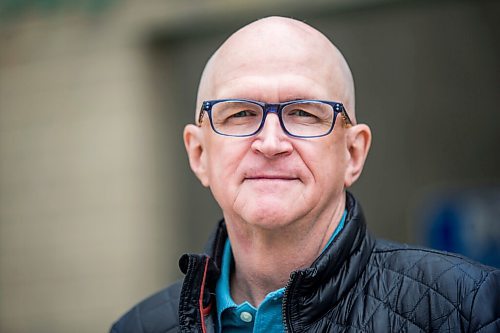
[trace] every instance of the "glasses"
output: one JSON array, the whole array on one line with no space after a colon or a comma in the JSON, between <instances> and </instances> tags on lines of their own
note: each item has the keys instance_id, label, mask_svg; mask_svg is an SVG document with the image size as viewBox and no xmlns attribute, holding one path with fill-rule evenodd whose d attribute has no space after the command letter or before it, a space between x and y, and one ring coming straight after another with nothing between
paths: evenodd
<instances>
[{"instance_id":1,"label":"glasses","mask_svg":"<svg viewBox=\"0 0 500 333\"><path fill-rule=\"evenodd\" d=\"M282 130L291 137L308 138L320 137L327 135L332 131L338 114L340 113L347 127L353 125L342 103L332 101L314 100L297 100L274 104L263 103L256 101L240 99L222 99L218 100L203 101L198 121L201 127L205 112L208 114L212 129L217 133L221 135L239 137L253 136L261 130L269 113L277 113Z\"/></svg>"}]
</instances>

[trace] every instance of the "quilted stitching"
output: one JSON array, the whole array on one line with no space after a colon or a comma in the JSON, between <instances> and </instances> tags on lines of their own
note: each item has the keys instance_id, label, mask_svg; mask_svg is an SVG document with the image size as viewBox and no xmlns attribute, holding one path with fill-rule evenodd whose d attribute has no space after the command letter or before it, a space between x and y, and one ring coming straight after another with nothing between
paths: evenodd
<instances>
[{"instance_id":1,"label":"quilted stitching","mask_svg":"<svg viewBox=\"0 0 500 333\"><path fill-rule=\"evenodd\" d=\"M421 331L426 332L427 330L408 318L397 312L393 309L387 306L388 304L382 300L375 297L375 296L371 295L367 295L365 296L371 297L380 302L372 316L365 324L365 326L368 326L368 322L372 320L373 316L381 306L383 306L394 314L401 317L403 320L403 324L402 322L401 327L397 332L399 332L404 328L404 324L408 322L409 322L419 329Z\"/></svg>"},{"instance_id":2,"label":"quilted stitching","mask_svg":"<svg viewBox=\"0 0 500 333\"><path fill-rule=\"evenodd\" d=\"M404 283L404 278L410 279L414 283L425 286L426 290L419 295L415 295L415 303L410 311L403 313L399 313L395 308L389 307L392 311L399 314L409 320L414 315L423 299L427 297L430 292L438 295L452 306L451 310L446 314L437 314L430 320L434 321L448 317L456 310L461 317L468 322L469 320L460 310L460 301L457 303L451 300L439 290L432 286L449 271L452 270L460 264L458 264L448 268L444 270L429 284L423 282L410 275L406 272L402 272L396 271L387 267L381 268L386 271L397 274L404 277L395 287L401 287L402 283ZM399 293L395 300L396 302L399 298ZM474 289L469 292L469 293L473 293ZM417 288L413 288L414 291Z\"/></svg>"},{"instance_id":3,"label":"quilted stitching","mask_svg":"<svg viewBox=\"0 0 500 333\"><path fill-rule=\"evenodd\" d=\"M401 318L402 322L398 324L398 328L393 328L395 333L404 331L409 323L420 331L426 332L430 330L437 331L441 330L454 314L459 315L467 324L471 319L462 312L460 299L455 301L435 287L442 279L446 279L449 272L460 271L467 280L467 285L474 285L464 297L475 292L486 276L482 275L480 280L471 276L460 266L467 264L459 258L451 257L458 260L449 260L443 255L433 251L427 251L419 249L401 249L405 252L404 256L406 265L394 265L393 261L401 256L400 251L381 251L374 253L368 265L370 269L365 272L371 274L368 276L364 275L353 289L351 301L360 297L368 297L378 302L377 306L373 307L369 313L364 313L362 327L333 320L333 308L318 321L325 320L340 327L366 331L370 326L371 321L377 320L376 316L381 307L385 308L395 315ZM420 302L429 297L439 297L440 302L444 301L449 305L445 307L446 311L441 313L433 313L430 321L419 322L416 314L419 310ZM381 297L367 291L375 290L370 285L377 274L393 283L392 287ZM440 268L436 271L429 281L420 280L413 276L412 271L418 272L422 269L420 265L424 266L434 259ZM409 311L401 312L396 308L401 300L401 290L411 288L414 303L404 305L412 307ZM418 292L417 285L426 288ZM401 267L400 271L391 267ZM394 274L396 278L386 276ZM414 284L409 287L403 284ZM340 302L339 307L344 306Z\"/></svg>"},{"instance_id":4,"label":"quilted stitching","mask_svg":"<svg viewBox=\"0 0 500 333\"><path fill-rule=\"evenodd\" d=\"M370 312L360 315L363 319L362 327L333 320L333 312L329 311L327 321L338 327L354 329L360 331L368 331L372 321L377 320L377 314L384 308L403 320L391 329L395 332L401 332L417 330L422 332L435 331L446 331L457 329L454 325L460 325L451 317L455 315L460 316L465 324L470 323L470 316L464 313L462 307L462 300L475 293L487 274L481 274L477 277L473 277L463 266L468 263L460 259L452 256L450 261L445 255L434 252L417 249L403 249L405 264L394 265L394 261L401 260L401 253L394 251L374 253L368 265L370 267L361 278L353 289L351 302L360 297L368 297L379 303ZM437 285L442 284L451 276L456 276L458 270L469 290L462 297L455 300L449 295L437 288ZM443 312L431 313L430 321L419 321L417 313L421 310L421 304L425 298L431 303L436 301L442 304L449 304L442 307ZM384 291L384 295L376 295L371 284L375 283L374 279L385 279L393 284L390 289ZM405 307L410 307L409 311L402 312L398 310L398 302L401 302L402 292L412 294L412 304L405 304ZM434 270L431 275L424 268L434 261ZM416 278L425 271L425 278ZM413 325L413 329L408 328L407 324ZM402 267L399 270L392 267ZM431 301L437 296L437 300ZM339 307L344 306L343 302Z\"/></svg>"},{"instance_id":5,"label":"quilted stitching","mask_svg":"<svg viewBox=\"0 0 500 333\"><path fill-rule=\"evenodd\" d=\"M435 293L440 296L449 303L455 308L459 308L457 307L461 304L460 303L456 304L451 300L448 298L437 289L421 281L417 280L413 277L409 275L402 272L399 272L389 268L385 267L384 270L392 272L412 280L414 282L424 286L428 289L423 293L418 300L413 308L409 313L410 313L414 312L418 305L421 301L427 294L431 289L434 293ZM467 319L465 315L461 313L460 313L463 318ZM448 269L442 274L452 269L454 267L452 267Z\"/></svg>"}]
</instances>

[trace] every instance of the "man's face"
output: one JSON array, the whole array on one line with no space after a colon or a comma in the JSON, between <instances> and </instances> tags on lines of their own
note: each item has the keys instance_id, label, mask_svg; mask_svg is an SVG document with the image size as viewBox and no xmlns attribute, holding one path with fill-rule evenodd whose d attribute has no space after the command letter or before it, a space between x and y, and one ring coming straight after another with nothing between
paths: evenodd
<instances>
[{"instance_id":1,"label":"man's face","mask_svg":"<svg viewBox=\"0 0 500 333\"><path fill-rule=\"evenodd\" d=\"M332 217L343 194L348 156L344 123L338 116L332 133L324 137L303 139L288 136L282 131L276 114L269 114L263 129L255 136L240 138L217 135L210 127L208 116L204 119L201 128L203 140L203 153L204 183L210 187L215 198L221 207L228 222L237 220L267 229L276 228L308 218L315 219L326 216ZM334 60L321 58L322 50L314 50L292 43L275 43L271 48L258 48L259 52L252 52L248 45L236 42L221 51L213 65L209 86L202 95L203 99L241 98L271 103L275 103L298 99L316 99L331 100L346 103L345 85Z\"/></svg>"}]
</instances>

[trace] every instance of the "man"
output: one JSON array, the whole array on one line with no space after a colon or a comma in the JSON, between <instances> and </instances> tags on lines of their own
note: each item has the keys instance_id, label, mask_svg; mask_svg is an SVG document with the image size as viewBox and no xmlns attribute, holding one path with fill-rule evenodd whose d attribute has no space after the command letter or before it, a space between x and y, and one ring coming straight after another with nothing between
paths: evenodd
<instances>
[{"instance_id":1,"label":"man","mask_svg":"<svg viewBox=\"0 0 500 333\"><path fill-rule=\"evenodd\" d=\"M353 196L346 191L360 176L370 145L371 134L368 126L356 123L353 80L348 66L342 55L324 35L302 22L276 16L257 21L237 31L217 50L207 64L202 76L198 92L196 124L185 126L184 137L191 168L204 186L209 187L225 215L207 249L206 254L182 256L180 268L186 275L183 281L166 289L137 305L111 328L112 332L436 332L500 332L500 272L452 254L376 240L367 233L361 208Z\"/></svg>"}]
</instances>

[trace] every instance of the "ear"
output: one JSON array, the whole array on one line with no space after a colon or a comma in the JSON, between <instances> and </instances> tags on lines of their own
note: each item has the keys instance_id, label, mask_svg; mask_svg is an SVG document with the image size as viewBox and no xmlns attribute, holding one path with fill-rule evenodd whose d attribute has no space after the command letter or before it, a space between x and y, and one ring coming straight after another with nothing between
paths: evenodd
<instances>
[{"instance_id":1,"label":"ear","mask_svg":"<svg viewBox=\"0 0 500 333\"><path fill-rule=\"evenodd\" d=\"M204 187L208 187L209 185L206 157L202 129L197 126L192 124L188 124L185 128L183 134L184 142L188 156L191 169L196 175Z\"/></svg>"},{"instance_id":2,"label":"ear","mask_svg":"<svg viewBox=\"0 0 500 333\"><path fill-rule=\"evenodd\" d=\"M350 187L359 177L363 169L371 143L371 132L369 127L364 124L358 124L347 129L346 138L348 153L348 158L346 171L344 181L345 188Z\"/></svg>"}]
</instances>

